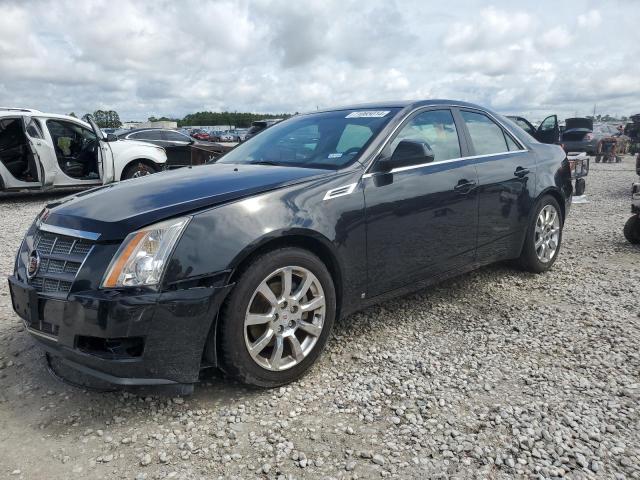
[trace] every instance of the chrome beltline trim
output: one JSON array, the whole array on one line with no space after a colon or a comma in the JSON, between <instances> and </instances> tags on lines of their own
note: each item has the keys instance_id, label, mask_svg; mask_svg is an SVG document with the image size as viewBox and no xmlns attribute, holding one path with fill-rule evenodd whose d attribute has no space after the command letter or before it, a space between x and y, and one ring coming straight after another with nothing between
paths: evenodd
<instances>
[{"instance_id":1,"label":"chrome beltline trim","mask_svg":"<svg viewBox=\"0 0 640 480\"><path fill-rule=\"evenodd\" d=\"M45 223L41 223L38 227L39 229L44 231L61 235L86 239L94 241L98 240L102 234L97 233L73 229L51 225Z\"/></svg>"},{"instance_id":2,"label":"chrome beltline trim","mask_svg":"<svg viewBox=\"0 0 640 480\"><path fill-rule=\"evenodd\" d=\"M426 163L404 167L395 168L388 172L381 172L365 173L361 178L369 178L375 176L373 175L388 173L396 173L400 172L434 165L450 163L471 159L484 158L499 156L528 152L528 150L516 150L514 151L504 152L492 154L487 154L463 157Z\"/></svg>"}]
</instances>

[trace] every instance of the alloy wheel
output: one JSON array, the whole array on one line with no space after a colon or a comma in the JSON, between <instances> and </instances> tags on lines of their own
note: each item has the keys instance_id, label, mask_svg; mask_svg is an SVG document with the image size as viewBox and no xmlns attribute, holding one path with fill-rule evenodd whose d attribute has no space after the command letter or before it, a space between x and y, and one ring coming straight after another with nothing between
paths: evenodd
<instances>
[{"instance_id":1,"label":"alloy wheel","mask_svg":"<svg viewBox=\"0 0 640 480\"><path fill-rule=\"evenodd\" d=\"M139 164L137 168L134 172L132 176L132 178L138 178L144 176L150 175L151 173L149 170L149 168L142 164Z\"/></svg>"},{"instance_id":2,"label":"alloy wheel","mask_svg":"<svg viewBox=\"0 0 640 480\"><path fill-rule=\"evenodd\" d=\"M305 359L315 346L322 332L326 313L326 301L320 281L312 272L305 268L297 266L288 266L276 270L264 279L255 290L249 303L244 320L244 335L246 347L252 359L263 368L273 371L282 371L293 367Z\"/></svg>"},{"instance_id":3,"label":"alloy wheel","mask_svg":"<svg viewBox=\"0 0 640 480\"><path fill-rule=\"evenodd\" d=\"M553 259L559 247L560 233L560 219L557 209L552 205L548 204L540 211L535 224L535 248L538 259L543 263L547 263Z\"/></svg>"}]
</instances>

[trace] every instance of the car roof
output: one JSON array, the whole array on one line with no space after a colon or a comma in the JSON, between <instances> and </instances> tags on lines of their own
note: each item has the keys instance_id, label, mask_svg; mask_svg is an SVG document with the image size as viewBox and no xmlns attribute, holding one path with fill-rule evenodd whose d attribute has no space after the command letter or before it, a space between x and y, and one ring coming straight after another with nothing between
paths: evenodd
<instances>
[{"instance_id":1,"label":"car roof","mask_svg":"<svg viewBox=\"0 0 640 480\"><path fill-rule=\"evenodd\" d=\"M321 112L326 112L342 110L368 109L381 108L405 108L407 107L416 108L424 106L451 105L466 107L476 108L487 111L491 111L488 109L478 105L467 102L447 99L424 99L422 100L406 100L388 101L364 103L347 105L338 107L319 110ZM307 112L311 114L315 112Z\"/></svg>"},{"instance_id":2,"label":"car roof","mask_svg":"<svg viewBox=\"0 0 640 480\"><path fill-rule=\"evenodd\" d=\"M183 135L185 134L179 130L175 129L156 127L149 127L147 128L142 128L130 129L125 131L120 135L127 135L133 133L141 132L146 131L167 131L179 133Z\"/></svg>"},{"instance_id":3,"label":"car roof","mask_svg":"<svg viewBox=\"0 0 640 480\"><path fill-rule=\"evenodd\" d=\"M0 118L5 117L26 116L47 119L56 119L77 122L91 129L91 127L88 123L78 118L67 115L47 113L32 109L12 108L8 108L0 107Z\"/></svg>"}]
</instances>

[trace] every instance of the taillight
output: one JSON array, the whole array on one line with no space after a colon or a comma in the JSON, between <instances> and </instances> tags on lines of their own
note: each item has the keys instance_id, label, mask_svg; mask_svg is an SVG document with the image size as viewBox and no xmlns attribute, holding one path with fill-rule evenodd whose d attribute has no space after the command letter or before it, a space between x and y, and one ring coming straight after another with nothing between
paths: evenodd
<instances>
[{"instance_id":1,"label":"taillight","mask_svg":"<svg viewBox=\"0 0 640 480\"><path fill-rule=\"evenodd\" d=\"M584 136L584 140L589 141L593 139L594 138L593 133L588 133Z\"/></svg>"}]
</instances>

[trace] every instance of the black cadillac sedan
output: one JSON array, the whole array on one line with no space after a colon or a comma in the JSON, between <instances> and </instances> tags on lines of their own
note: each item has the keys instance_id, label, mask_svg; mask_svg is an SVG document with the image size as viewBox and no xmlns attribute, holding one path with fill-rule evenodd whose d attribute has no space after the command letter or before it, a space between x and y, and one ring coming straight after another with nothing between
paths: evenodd
<instances>
[{"instance_id":1,"label":"black cadillac sedan","mask_svg":"<svg viewBox=\"0 0 640 480\"><path fill-rule=\"evenodd\" d=\"M546 272L556 260L572 195L571 168L560 146L541 144L509 120L486 109L463 102L434 100L363 105L295 116L268 129L226 154L216 164L167 172L97 188L47 206L30 227L17 255L14 275L9 278L13 306L35 339L68 366L118 385L194 384L202 368L215 366L246 383L272 388L299 378L319 356L337 319L386 298L403 294L496 261L515 258L526 271Z\"/></svg>"}]
</instances>

